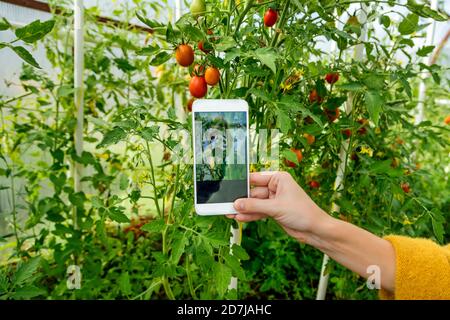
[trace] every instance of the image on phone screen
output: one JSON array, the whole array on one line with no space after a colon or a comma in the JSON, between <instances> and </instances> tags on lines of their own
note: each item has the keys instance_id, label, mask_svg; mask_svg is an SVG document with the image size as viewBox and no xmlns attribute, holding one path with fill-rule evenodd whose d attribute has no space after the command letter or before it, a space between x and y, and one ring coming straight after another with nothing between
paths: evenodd
<instances>
[{"instance_id":1,"label":"image on phone screen","mask_svg":"<svg viewBox=\"0 0 450 320\"><path fill-rule=\"evenodd\" d=\"M197 204L206 204L232 202L239 198L248 197L248 191L247 178L248 173L247 166L247 113L240 111L214 111L210 112L195 112L195 130L196 134L194 143L195 153Z\"/></svg>"}]
</instances>

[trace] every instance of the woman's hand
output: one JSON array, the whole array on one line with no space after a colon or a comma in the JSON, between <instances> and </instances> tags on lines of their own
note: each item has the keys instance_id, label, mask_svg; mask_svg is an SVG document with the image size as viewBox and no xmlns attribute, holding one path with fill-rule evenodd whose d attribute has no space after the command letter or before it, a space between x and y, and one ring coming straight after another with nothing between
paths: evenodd
<instances>
[{"instance_id":1,"label":"woman's hand","mask_svg":"<svg viewBox=\"0 0 450 320\"><path fill-rule=\"evenodd\" d=\"M234 205L239 214L235 215L227 216L241 222L248 222L270 217L277 221L286 231L290 235L303 242L309 242L310 239L315 229L325 224L332 219L329 215L319 208L287 172L262 172L250 174L250 182L253 187L251 190L251 198L245 198L236 200Z\"/></svg>"},{"instance_id":2,"label":"woman's hand","mask_svg":"<svg viewBox=\"0 0 450 320\"><path fill-rule=\"evenodd\" d=\"M236 199L234 205L239 214L227 216L242 222L248 222L270 217L279 223L289 235L322 251L341 264L364 277L368 276L368 267L377 266L381 271L381 286L387 290L393 292L395 279L395 253L391 243L367 231L349 223L333 218L316 205L312 200L287 172L263 172L261 173L251 173L250 182L255 187L251 189L251 198Z\"/></svg>"}]
</instances>

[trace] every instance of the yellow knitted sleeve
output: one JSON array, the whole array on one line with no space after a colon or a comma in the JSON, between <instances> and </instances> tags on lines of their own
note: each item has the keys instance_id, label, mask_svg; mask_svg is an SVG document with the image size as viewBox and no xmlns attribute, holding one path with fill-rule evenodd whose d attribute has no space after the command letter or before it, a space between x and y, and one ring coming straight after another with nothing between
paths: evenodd
<instances>
[{"instance_id":1,"label":"yellow knitted sleeve","mask_svg":"<svg viewBox=\"0 0 450 320\"><path fill-rule=\"evenodd\" d=\"M432 299L450 299L450 245L443 247L430 240L417 238L412 238L400 236L387 236L383 238L387 240L393 245L395 251L396 261L395 292L392 294L384 290L380 290L380 299L395 299L399 300L414 299L421 299L425 300Z\"/></svg>"}]
</instances>

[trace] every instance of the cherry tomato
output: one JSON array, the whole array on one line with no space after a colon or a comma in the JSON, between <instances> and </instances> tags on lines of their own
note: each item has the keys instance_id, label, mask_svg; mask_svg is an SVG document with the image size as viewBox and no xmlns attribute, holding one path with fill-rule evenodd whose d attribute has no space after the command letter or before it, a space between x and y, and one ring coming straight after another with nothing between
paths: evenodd
<instances>
[{"instance_id":1,"label":"cherry tomato","mask_svg":"<svg viewBox=\"0 0 450 320\"><path fill-rule=\"evenodd\" d=\"M278 18L278 14L277 11L271 8L269 8L266 12L264 16L264 23L266 27L272 27L276 23Z\"/></svg>"},{"instance_id":2,"label":"cherry tomato","mask_svg":"<svg viewBox=\"0 0 450 320\"><path fill-rule=\"evenodd\" d=\"M325 79L329 84L333 84L337 82L339 79L339 74L335 72L330 73L326 74Z\"/></svg>"},{"instance_id":3,"label":"cherry tomato","mask_svg":"<svg viewBox=\"0 0 450 320\"><path fill-rule=\"evenodd\" d=\"M448 116L444 119L444 123L448 125L450 124L450 115Z\"/></svg>"},{"instance_id":4,"label":"cherry tomato","mask_svg":"<svg viewBox=\"0 0 450 320\"><path fill-rule=\"evenodd\" d=\"M311 145L315 142L315 137L313 135L306 133L304 134L303 135L303 136L307 141L308 144Z\"/></svg>"},{"instance_id":5,"label":"cherry tomato","mask_svg":"<svg viewBox=\"0 0 450 320\"><path fill-rule=\"evenodd\" d=\"M190 112L192 112L192 107L193 103L195 100L195 98L192 98L188 100L187 105L187 110Z\"/></svg>"},{"instance_id":6,"label":"cherry tomato","mask_svg":"<svg viewBox=\"0 0 450 320\"><path fill-rule=\"evenodd\" d=\"M190 11L193 16L196 17L200 16L204 14L206 10L206 5L204 0L193 0L190 6Z\"/></svg>"},{"instance_id":7,"label":"cherry tomato","mask_svg":"<svg viewBox=\"0 0 450 320\"><path fill-rule=\"evenodd\" d=\"M410 193L411 189L408 183L406 182L404 183L402 183L401 186L402 190L406 193Z\"/></svg>"},{"instance_id":8,"label":"cherry tomato","mask_svg":"<svg viewBox=\"0 0 450 320\"><path fill-rule=\"evenodd\" d=\"M309 186L313 189L316 189L320 187L320 183L318 181L312 180L309 182Z\"/></svg>"},{"instance_id":9,"label":"cherry tomato","mask_svg":"<svg viewBox=\"0 0 450 320\"><path fill-rule=\"evenodd\" d=\"M314 89L310 92L309 97L309 101L312 103L317 102L319 104L323 102L323 98L319 96L319 95L316 89Z\"/></svg>"},{"instance_id":10,"label":"cherry tomato","mask_svg":"<svg viewBox=\"0 0 450 320\"><path fill-rule=\"evenodd\" d=\"M214 67L208 67L206 70L205 75L205 79L207 84L211 86L213 86L217 84L220 80L220 73L218 69Z\"/></svg>"},{"instance_id":11,"label":"cherry tomato","mask_svg":"<svg viewBox=\"0 0 450 320\"><path fill-rule=\"evenodd\" d=\"M190 66L193 63L194 59L194 52L191 46L187 44L182 44L177 47L175 55L177 61L181 66L186 67Z\"/></svg>"},{"instance_id":12,"label":"cherry tomato","mask_svg":"<svg viewBox=\"0 0 450 320\"><path fill-rule=\"evenodd\" d=\"M360 119L356 121L362 125L362 127L357 130L360 135L365 135L367 132L367 130L365 126L368 124L368 120L363 118Z\"/></svg>"},{"instance_id":13,"label":"cherry tomato","mask_svg":"<svg viewBox=\"0 0 450 320\"><path fill-rule=\"evenodd\" d=\"M206 95L207 91L207 84L204 77L202 76L193 76L191 79L189 87L190 92L192 96L198 98L202 98Z\"/></svg>"},{"instance_id":14,"label":"cherry tomato","mask_svg":"<svg viewBox=\"0 0 450 320\"><path fill-rule=\"evenodd\" d=\"M326 115L329 120L329 122L333 122L337 119L339 118L340 112L339 108L334 109L330 109L326 108L324 110Z\"/></svg>"},{"instance_id":15,"label":"cherry tomato","mask_svg":"<svg viewBox=\"0 0 450 320\"><path fill-rule=\"evenodd\" d=\"M347 138L351 138L350 137L352 133L350 129L344 129L341 131L343 135Z\"/></svg>"},{"instance_id":16,"label":"cherry tomato","mask_svg":"<svg viewBox=\"0 0 450 320\"><path fill-rule=\"evenodd\" d=\"M206 46L204 41L200 41L199 40L198 45L199 50L200 50L206 54L207 54L212 51L210 49L207 43Z\"/></svg>"}]
</instances>

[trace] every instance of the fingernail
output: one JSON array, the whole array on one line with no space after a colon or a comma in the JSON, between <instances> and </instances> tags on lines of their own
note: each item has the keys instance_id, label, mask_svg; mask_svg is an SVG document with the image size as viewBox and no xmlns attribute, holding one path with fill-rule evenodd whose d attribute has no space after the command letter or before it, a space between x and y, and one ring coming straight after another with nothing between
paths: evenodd
<instances>
[{"instance_id":1,"label":"fingernail","mask_svg":"<svg viewBox=\"0 0 450 320\"><path fill-rule=\"evenodd\" d=\"M236 200L234 204L235 209L241 211L239 210L244 210L244 204L242 200Z\"/></svg>"}]
</instances>

